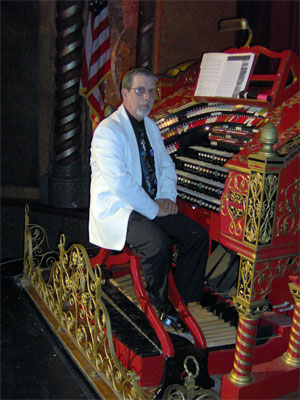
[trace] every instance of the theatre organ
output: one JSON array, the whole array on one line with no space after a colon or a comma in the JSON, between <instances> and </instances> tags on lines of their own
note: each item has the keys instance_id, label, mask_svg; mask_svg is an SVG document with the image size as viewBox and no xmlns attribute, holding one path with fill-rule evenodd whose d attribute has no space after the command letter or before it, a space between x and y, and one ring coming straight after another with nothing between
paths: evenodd
<instances>
[{"instance_id":1,"label":"theatre organ","mask_svg":"<svg viewBox=\"0 0 300 400\"><path fill-rule=\"evenodd\" d=\"M252 72L249 82L249 89L253 94L254 100L215 98L198 98L193 96L199 65L194 65L178 74L174 92L169 86L170 78L161 79L159 87L162 98L156 105L152 114L156 121L166 146L176 166L178 181L179 209L208 228L212 240L239 255L239 273L236 292L232 299L240 317L238 328L234 364L229 380L239 385L249 385L252 379L251 368L254 352L244 343L245 334L255 337L259 317L265 318L263 311L271 308L274 313L291 315L294 302L289 290L289 276L297 277L299 273L299 173L300 169L299 154L299 67L297 57L289 51L274 53L260 47L231 49L227 52L254 52L257 60L261 57L269 57L270 64L277 60L277 73L263 75ZM298 342L298 349L293 354L299 356L299 326L293 345ZM244 393L254 396L250 389L244 389ZM268 98L270 101L259 101L260 97ZM224 399L229 395L223 390ZM266 96L259 96L262 91Z\"/></svg>"},{"instance_id":2,"label":"theatre organ","mask_svg":"<svg viewBox=\"0 0 300 400\"><path fill-rule=\"evenodd\" d=\"M51 263L45 262L38 245L38 227L29 224L27 209L25 224L24 286L41 309L47 308L56 321L55 331L66 333L89 362L94 374L86 373L91 384L104 397L114 398L112 392L107 394L97 379L104 371L114 390L125 399L128 394L128 383L134 387L132 398L151 398L160 385L155 397L161 398L163 391L175 384L178 388L185 378L185 390L191 390L191 381L203 388L211 388L214 384L211 376L223 374L221 399L256 398L258 392L272 398L297 390L300 354L299 347L299 232L300 228L299 215L299 64L296 56L289 51L274 53L260 47L227 50L231 52L255 52L257 60L260 56L279 63L275 74L256 74L255 69L250 78L249 89L262 91L270 97L271 101L223 98L195 98L194 91L199 71L199 63L179 67L175 75L172 70L158 80L159 97L151 114L159 129L166 147L175 164L178 177L178 205L180 210L206 227L210 235L211 243L207 284L202 305L194 303L187 308L180 298L170 272L169 279L169 292L171 301L182 319L182 326L164 328L146 293L138 259L126 248L120 254L104 249L89 258L82 247L74 245L66 252L64 248L65 238L61 237L59 258L51 254ZM193 375L186 364L187 360L195 362L199 371ZM84 362L75 350L74 360L84 370ZM71 353L69 339L65 339L62 333L57 334ZM40 307L38 296L43 300ZM32 286L26 284L28 277Z\"/></svg>"}]
</instances>

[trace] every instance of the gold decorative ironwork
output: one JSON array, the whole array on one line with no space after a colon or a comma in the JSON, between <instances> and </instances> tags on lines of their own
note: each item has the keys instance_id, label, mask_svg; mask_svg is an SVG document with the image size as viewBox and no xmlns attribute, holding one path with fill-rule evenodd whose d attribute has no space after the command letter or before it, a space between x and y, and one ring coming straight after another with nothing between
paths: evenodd
<instances>
[{"instance_id":1,"label":"gold decorative ironwork","mask_svg":"<svg viewBox=\"0 0 300 400\"><path fill-rule=\"evenodd\" d=\"M253 303L251 304L242 300L237 296L233 296L233 302L237 311L238 311L239 317L239 318L247 320L258 320L265 310L266 311L268 308L268 303L266 300L258 302Z\"/></svg>"},{"instance_id":2,"label":"gold decorative ironwork","mask_svg":"<svg viewBox=\"0 0 300 400\"><path fill-rule=\"evenodd\" d=\"M251 171L250 181L249 186L249 195L248 206L244 236L244 240L252 244L256 244L258 236L259 224L260 217L262 204L263 190L263 174L256 172Z\"/></svg>"},{"instance_id":3,"label":"gold decorative ironwork","mask_svg":"<svg viewBox=\"0 0 300 400\"><path fill-rule=\"evenodd\" d=\"M115 392L124 400L145 399L138 385L138 376L132 371L127 370L119 361L115 352L109 315L102 298L102 282L101 269L98 265L92 269L85 248L78 244L71 245L69 249L65 251L65 235L61 235L59 245L59 257L53 258L53 252L45 252L50 255L49 262L41 252L41 243L47 242L44 230L36 225L29 225L28 206L25 207L25 239L24 278L30 281L36 292L59 324L60 330L66 333L88 361L92 369L92 376L102 376L109 379ZM40 239L40 232L44 233Z\"/></svg>"},{"instance_id":4,"label":"gold decorative ironwork","mask_svg":"<svg viewBox=\"0 0 300 400\"><path fill-rule=\"evenodd\" d=\"M199 366L197 361L194 356L187 356L184 361L184 367L186 374L184 381L184 385L174 384L167 387L164 392L161 398L169 400L183 400L187 399L190 400L206 400L204 399L211 400L215 399L217 400L221 400L221 397L217 393L213 391L200 388L195 385L195 380L199 373ZM192 362L194 364L195 374L188 368L188 362Z\"/></svg>"},{"instance_id":5,"label":"gold decorative ironwork","mask_svg":"<svg viewBox=\"0 0 300 400\"><path fill-rule=\"evenodd\" d=\"M221 214L224 216L229 216L231 220L229 223L229 231L232 235L239 236L242 234L242 222L245 215L247 202L247 198L248 184L249 183L248 176L246 177L241 174L237 174L231 171L228 176L224 194L221 201Z\"/></svg>"},{"instance_id":6,"label":"gold decorative ironwork","mask_svg":"<svg viewBox=\"0 0 300 400\"><path fill-rule=\"evenodd\" d=\"M300 255L290 256L277 260L275 266L273 262L266 262L264 268L260 270L256 271L256 275L254 280L253 295L255 298L258 294L261 297L265 297L271 292L272 288L272 283L275 278L282 278L287 270L291 268L291 274L296 275L300 273Z\"/></svg>"},{"instance_id":7,"label":"gold decorative ironwork","mask_svg":"<svg viewBox=\"0 0 300 400\"><path fill-rule=\"evenodd\" d=\"M269 174L265 177L263 198L261 210L261 224L259 229L258 244L268 244L271 242L273 235L273 225L276 207L276 201L278 185L279 179L277 174Z\"/></svg>"},{"instance_id":8,"label":"gold decorative ironwork","mask_svg":"<svg viewBox=\"0 0 300 400\"><path fill-rule=\"evenodd\" d=\"M254 262L251 261L242 257L241 256L240 262L239 277L237 291L237 295L238 297L243 299L249 303L252 299L253 293L252 295L253 289L253 280L254 276L255 268Z\"/></svg>"},{"instance_id":9,"label":"gold decorative ironwork","mask_svg":"<svg viewBox=\"0 0 300 400\"><path fill-rule=\"evenodd\" d=\"M281 189L281 191L284 195L284 200L279 203L279 212L280 214L276 221L276 237L285 236L291 234L295 235L300 232L300 206L299 202L300 198L300 178L295 178L293 183L292 183L286 187Z\"/></svg>"},{"instance_id":10,"label":"gold decorative ironwork","mask_svg":"<svg viewBox=\"0 0 300 400\"><path fill-rule=\"evenodd\" d=\"M45 231L41 226L34 224L29 224L29 208L27 204L25 207L25 220L24 243L24 271L30 275L34 274L36 268L41 267L45 269L50 269L54 261L58 259L58 252L53 250L50 246L48 240L47 235Z\"/></svg>"}]
</instances>

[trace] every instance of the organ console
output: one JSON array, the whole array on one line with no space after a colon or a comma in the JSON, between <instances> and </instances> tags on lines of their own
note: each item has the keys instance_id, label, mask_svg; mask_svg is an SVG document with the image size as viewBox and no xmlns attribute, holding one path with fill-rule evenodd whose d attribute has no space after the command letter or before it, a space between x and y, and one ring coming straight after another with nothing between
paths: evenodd
<instances>
[{"instance_id":1,"label":"organ console","mask_svg":"<svg viewBox=\"0 0 300 400\"><path fill-rule=\"evenodd\" d=\"M152 115L156 120L167 148L175 164L178 177L178 201L180 210L206 226L210 233L211 240L239 256L239 274L236 286L236 294L232 296L229 307L234 304L239 317L235 341L236 345L233 367L229 376L224 378L222 398L232 398L232 385L244 385L242 390L234 390L237 396L253 395L254 386L252 368L256 361L255 343L259 321L265 327L271 311L282 316L286 314L292 315L293 301L288 287L289 275L299 275L299 69L298 60L289 51L274 53L260 47L253 48L231 49L227 52L254 52L257 58L262 55L279 60L278 73L271 75L255 75L255 69L250 78L250 85L259 82L259 91L264 88L263 84L269 83L269 89L264 89L266 101L250 100L239 99L195 98L193 94L199 64L194 65L179 74L175 92L171 93L168 77L160 80L160 93L167 93L167 98L162 97L153 110ZM265 360L278 356L266 343L260 349L265 355ZM210 351L209 370L213 370L212 364L221 360L221 352ZM299 367L299 345L298 341L297 362ZM180 80L183 86L178 88ZM272 335L276 329L273 325Z\"/></svg>"},{"instance_id":2,"label":"organ console","mask_svg":"<svg viewBox=\"0 0 300 400\"><path fill-rule=\"evenodd\" d=\"M200 64L192 65L182 71L175 77L160 77L158 84L160 98L156 103L151 114L160 131L166 147L176 166L179 210L205 226L209 230L211 241L211 260L223 253L207 275L207 290L202 304L191 304L188 309L181 302L170 273L170 298L192 336L186 336L195 346L208 349L208 370L210 374L231 373L223 377L222 398L236 398L253 395L257 389L252 372L256 366L280 357L287 347L290 326L287 322L287 315L292 315L293 300L289 291L289 275L299 274L299 97L298 61L290 52L274 53L260 47L227 50L231 52L254 52L257 58L262 55L279 60L279 73L272 75L255 75L255 68L250 78L250 83L255 81L271 83L271 88L267 89L264 99L198 98L193 95ZM142 277L133 273L134 289L129 277L115 277L115 284L123 292L128 294L132 302L140 305L147 316L147 294L142 290ZM219 290L227 278L229 270L232 287L226 287L226 293ZM259 383L266 391L269 383L278 381L276 373L270 379ZM173 335L179 334L171 326L167 331L172 338L175 354L177 345ZM297 382L296 373L293 369L287 377ZM211 384L208 378L200 383L209 388ZM223 263L227 255L231 264ZM99 256L90 262L99 262ZM157 335L162 339L162 331ZM155 327L156 321L150 323Z\"/></svg>"},{"instance_id":3,"label":"organ console","mask_svg":"<svg viewBox=\"0 0 300 400\"><path fill-rule=\"evenodd\" d=\"M257 59L262 56L278 61L277 73L263 75L252 72L248 90L264 92L266 100L252 99L194 97L194 91L199 71L199 63L177 67L178 73L160 77L158 81L159 97L151 113L160 131L166 147L175 164L178 177L178 202L179 210L205 226L209 231L211 242L203 302L187 306L181 301L170 272L169 281L170 300L183 321L183 327L163 326L150 303L144 287L138 260L126 249L120 255L102 248L96 256L87 260L77 248L70 259L70 269L77 263L81 269L77 274L66 273L66 256L60 243L60 262L54 262L55 272L49 274L49 281L42 283L41 268L36 272L32 256L32 246L27 222L24 273L56 316L60 314L60 325L70 332L72 338L76 337L81 351L86 348L87 358L96 360L94 366L98 372L105 363L95 348L110 331L113 339L106 339L114 348L112 358L119 360L125 368L138 374L141 391L135 386L137 398L151 398L146 388L162 386L153 398L161 398L167 386L182 382L184 374L182 364L191 358L197 362L201 372L196 379L197 386L210 388L215 384L210 377L222 373L221 399L256 398L258 392L272 398L297 390L300 360L299 307L299 208L300 167L299 142L299 65L296 55L289 51L275 53L260 47L246 47L239 49L229 49L228 52L254 52ZM61 310L53 304L54 293L62 293ZM95 340L96 325L103 323L105 327ZM102 266L101 285L97 279L98 266ZM92 318L95 309L98 314ZM67 277L59 279L60 274Z\"/></svg>"}]
</instances>

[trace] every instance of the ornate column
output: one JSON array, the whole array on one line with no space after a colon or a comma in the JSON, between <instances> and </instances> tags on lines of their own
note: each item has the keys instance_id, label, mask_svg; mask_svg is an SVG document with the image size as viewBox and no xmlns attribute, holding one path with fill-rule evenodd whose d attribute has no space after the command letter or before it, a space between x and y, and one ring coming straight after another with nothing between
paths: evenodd
<instances>
[{"instance_id":1,"label":"ornate column","mask_svg":"<svg viewBox=\"0 0 300 400\"><path fill-rule=\"evenodd\" d=\"M138 21L137 47L136 56L136 67L143 67L152 70L153 56L153 37L154 21L154 17L156 2L154 1L143 1L139 0Z\"/></svg>"},{"instance_id":2,"label":"ornate column","mask_svg":"<svg viewBox=\"0 0 300 400\"><path fill-rule=\"evenodd\" d=\"M291 277L292 282L289 285L290 291L293 297L295 304L293 315L292 324L288 347L287 351L284 355L284 360L288 365L300 367L300 278L295 276L296 277Z\"/></svg>"},{"instance_id":3,"label":"ornate column","mask_svg":"<svg viewBox=\"0 0 300 400\"><path fill-rule=\"evenodd\" d=\"M278 287L282 289L282 285L287 285L288 275L299 276L299 249L298 245L299 225L299 209L298 204L299 184L294 172L298 165L298 153L293 141L288 142L287 147L279 146L278 152L273 151L273 146L277 141L277 132L273 123L268 123L261 130L259 139L262 144L262 149L248 155L248 166L240 170L240 166L232 163L227 189L222 198L222 215L228 218L229 224L225 225L221 235L225 245L227 238L233 240L233 245L240 258L239 274L236 295L232 298L240 317L239 318L233 367L231 373L222 376L221 398L225 400L255 398L259 390L268 398L277 398L284 394L297 390L299 371L299 347L300 341L299 328L300 324L299 297L300 280L289 285L296 303L288 351L284 356L280 353L266 353L271 350L268 346L260 348L256 347L256 336L259 319L262 314L269 306L267 297L276 305L276 295L280 295ZM255 358L261 359L258 352L265 351L268 361L253 365ZM258 148L258 144L255 140L253 148Z\"/></svg>"},{"instance_id":4,"label":"ornate column","mask_svg":"<svg viewBox=\"0 0 300 400\"><path fill-rule=\"evenodd\" d=\"M55 95L56 103L55 114L53 171L50 175L49 190L49 201L51 206L66 208L81 208L87 206L88 202L88 179L84 177L81 158L81 137L82 133L81 114L81 98L79 95L79 87L81 72L82 55L83 41L82 37L83 19L83 3L80 1L63 1L59 0L56 2L57 12L57 18L56 22L57 32L56 45L57 53L55 62L56 64L56 91Z\"/></svg>"},{"instance_id":5,"label":"ornate column","mask_svg":"<svg viewBox=\"0 0 300 400\"><path fill-rule=\"evenodd\" d=\"M265 298L271 289L272 278L273 261L269 262L270 254L268 248L272 245L273 229L276 208L280 174L283 166L283 160L273 150L273 146L277 141L277 132L273 124L269 123L261 130L260 140L263 144L262 150L248 156L248 165L250 172L249 177L248 200L243 237L243 242L245 246L245 252L241 254L237 292L233 300L239 314L239 320L234 361L234 365L229 377L232 382L239 385L245 385L252 382L252 368L258 321L261 315L268 307L268 302ZM270 273L271 282L267 280Z\"/></svg>"},{"instance_id":6,"label":"ornate column","mask_svg":"<svg viewBox=\"0 0 300 400\"><path fill-rule=\"evenodd\" d=\"M238 297L234 297L234 302L239 314L239 320L236 341L235 355L233 368L228 378L233 382L239 384L249 384L252 380L252 376L251 372L253 363L254 348L256 343L256 337L258 322L261 315L265 309L265 305L263 303L255 306L244 303Z\"/></svg>"}]
</instances>

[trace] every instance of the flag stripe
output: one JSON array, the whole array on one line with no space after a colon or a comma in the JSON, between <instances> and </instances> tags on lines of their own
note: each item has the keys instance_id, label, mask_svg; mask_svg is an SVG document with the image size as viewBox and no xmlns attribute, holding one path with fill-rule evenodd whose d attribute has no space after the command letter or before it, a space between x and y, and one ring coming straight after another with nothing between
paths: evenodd
<instances>
[{"instance_id":1,"label":"flag stripe","mask_svg":"<svg viewBox=\"0 0 300 400\"><path fill-rule=\"evenodd\" d=\"M95 0L89 0L89 6L90 4L88 19L82 68L80 87L80 94L85 97L92 112L96 114L99 118L103 117L104 105L104 98L103 81L109 72L111 67L110 50L109 16L108 4L107 1Z\"/></svg>"},{"instance_id":2,"label":"flag stripe","mask_svg":"<svg viewBox=\"0 0 300 400\"><path fill-rule=\"evenodd\" d=\"M102 66L103 63L110 59L110 52L109 41L107 41L101 45L96 51L94 51L90 60L90 75L92 75L97 72L94 69L98 67L96 66Z\"/></svg>"}]
</instances>

